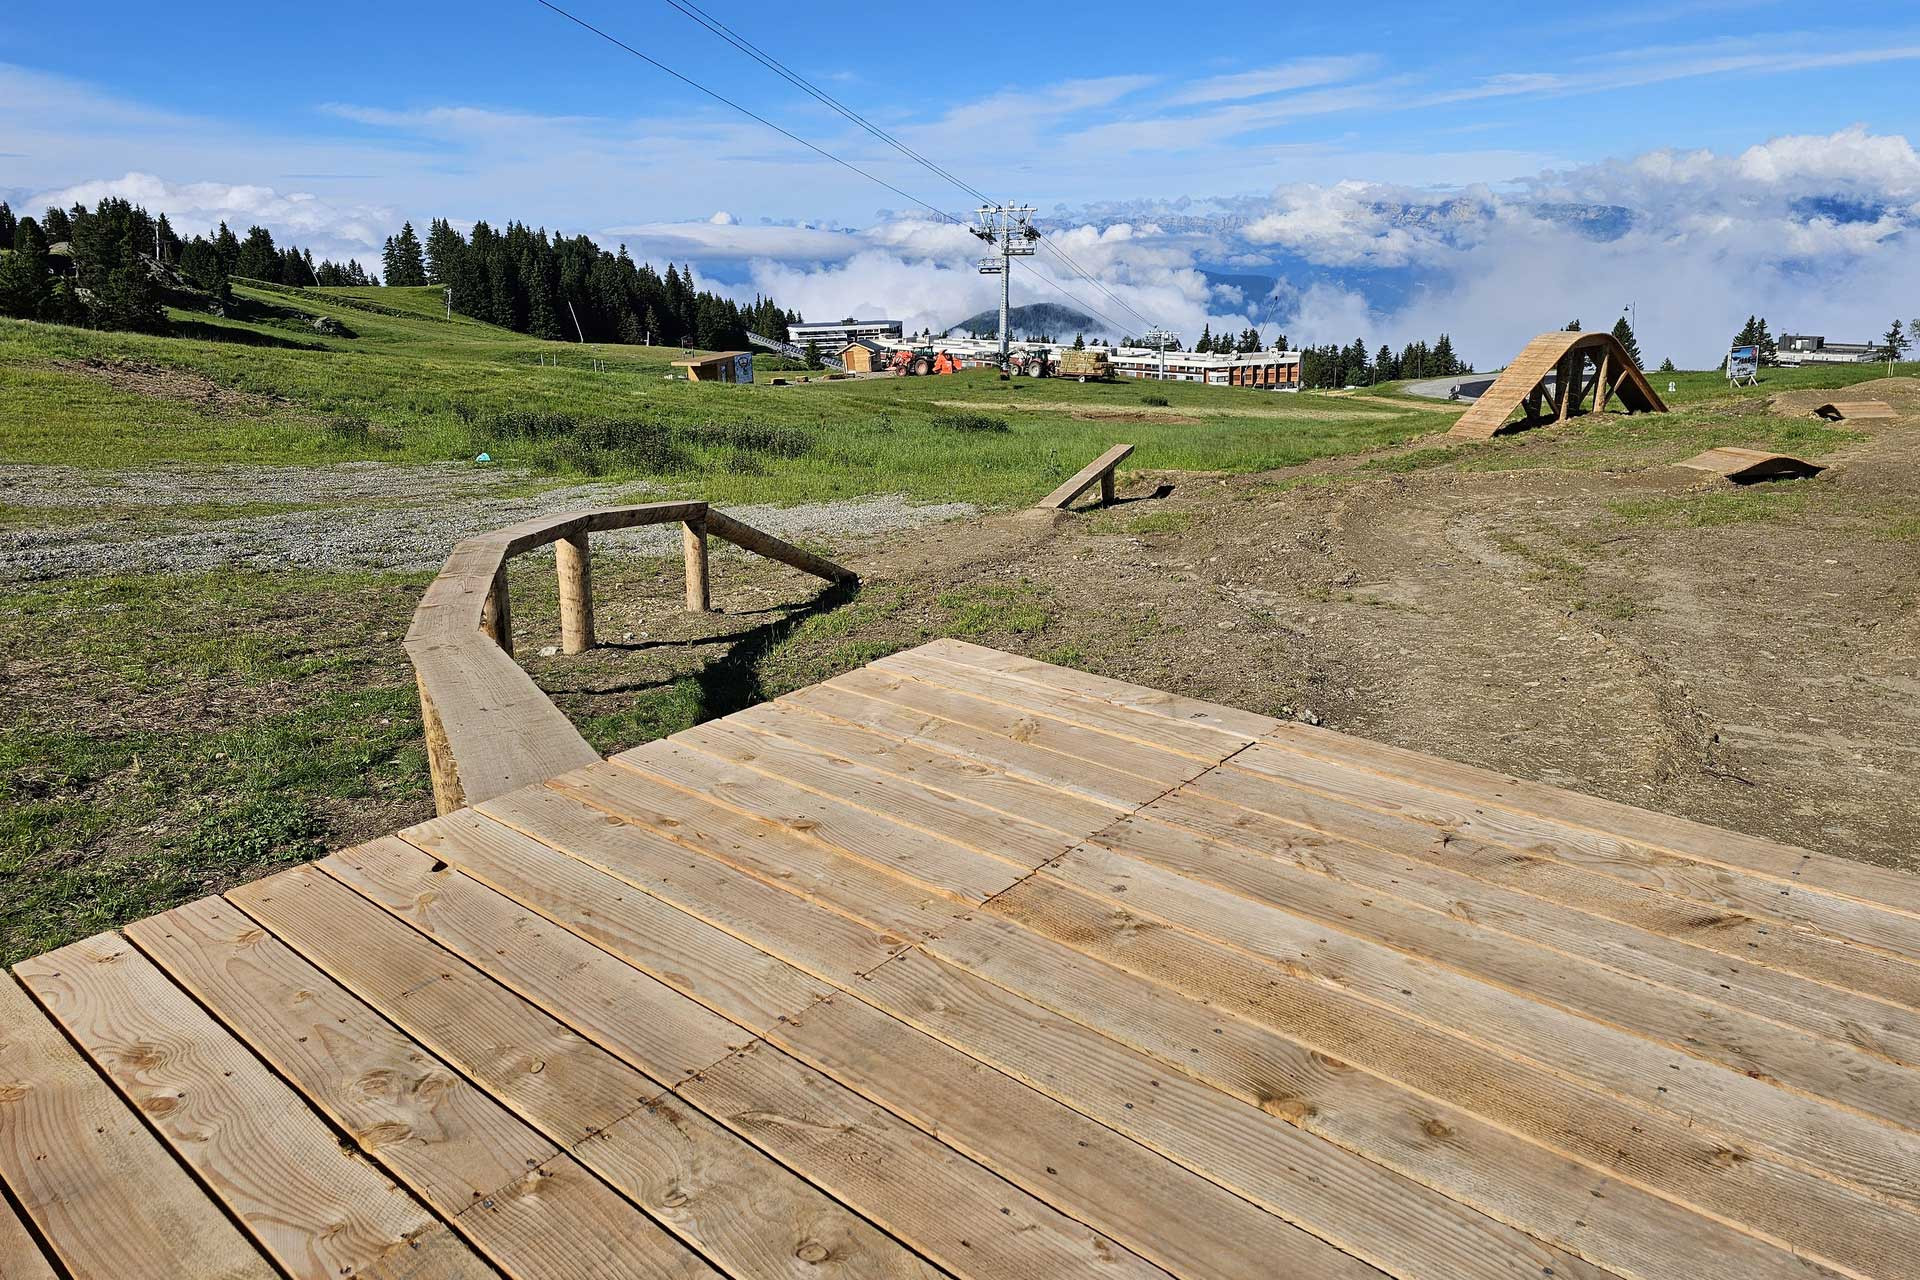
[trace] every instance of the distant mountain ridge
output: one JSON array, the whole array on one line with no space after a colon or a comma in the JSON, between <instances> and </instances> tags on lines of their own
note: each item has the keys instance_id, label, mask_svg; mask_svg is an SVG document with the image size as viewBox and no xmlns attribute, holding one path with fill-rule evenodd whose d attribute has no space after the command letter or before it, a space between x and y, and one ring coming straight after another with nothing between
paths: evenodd
<instances>
[{"instance_id":1,"label":"distant mountain ridge","mask_svg":"<svg viewBox=\"0 0 1920 1280\"><path fill-rule=\"evenodd\" d=\"M1009 313L1009 331L1015 339L1034 340L1048 334L1058 340L1069 341L1077 334L1104 333L1105 327L1085 313L1063 304L1043 302L1011 307ZM950 335L962 334L998 337L998 312L996 308L982 311L949 327L946 333Z\"/></svg>"}]
</instances>

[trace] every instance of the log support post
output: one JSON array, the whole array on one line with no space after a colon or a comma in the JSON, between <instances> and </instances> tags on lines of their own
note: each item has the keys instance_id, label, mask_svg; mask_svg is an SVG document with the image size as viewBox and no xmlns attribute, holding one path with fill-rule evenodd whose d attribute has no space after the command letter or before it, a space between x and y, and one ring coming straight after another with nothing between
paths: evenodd
<instances>
[{"instance_id":1,"label":"log support post","mask_svg":"<svg viewBox=\"0 0 1920 1280\"><path fill-rule=\"evenodd\" d=\"M703 613L711 611L706 521L684 521L682 525L686 588L686 607L689 612Z\"/></svg>"},{"instance_id":2,"label":"log support post","mask_svg":"<svg viewBox=\"0 0 1920 1280\"><path fill-rule=\"evenodd\" d=\"M1595 385L1594 414L1604 412L1610 393L1608 381L1611 370L1611 348L1605 348L1602 353L1599 362Z\"/></svg>"},{"instance_id":3,"label":"log support post","mask_svg":"<svg viewBox=\"0 0 1920 1280\"><path fill-rule=\"evenodd\" d=\"M562 653L577 654L593 648L596 644L588 534L584 531L555 541L556 568Z\"/></svg>"},{"instance_id":4,"label":"log support post","mask_svg":"<svg viewBox=\"0 0 1920 1280\"><path fill-rule=\"evenodd\" d=\"M506 565L504 560L494 573L492 584L482 610L481 630L490 637L511 657L514 651L510 598Z\"/></svg>"},{"instance_id":5,"label":"log support post","mask_svg":"<svg viewBox=\"0 0 1920 1280\"><path fill-rule=\"evenodd\" d=\"M1116 501L1116 493L1115 470L1113 466L1100 473L1101 505L1109 505Z\"/></svg>"}]
</instances>

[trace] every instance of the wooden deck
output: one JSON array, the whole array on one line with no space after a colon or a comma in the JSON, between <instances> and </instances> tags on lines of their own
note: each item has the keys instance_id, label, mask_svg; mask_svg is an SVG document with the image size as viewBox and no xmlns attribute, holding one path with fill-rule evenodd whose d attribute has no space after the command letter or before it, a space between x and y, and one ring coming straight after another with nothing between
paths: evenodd
<instances>
[{"instance_id":1,"label":"wooden deck","mask_svg":"<svg viewBox=\"0 0 1920 1280\"><path fill-rule=\"evenodd\" d=\"M0 988L0 1275L15 1277L932 1277L1367 1277L1725 1280L1920 1274L1920 885L1914 879L1350 738L942 641L401 833L26 962Z\"/></svg>"}]
</instances>

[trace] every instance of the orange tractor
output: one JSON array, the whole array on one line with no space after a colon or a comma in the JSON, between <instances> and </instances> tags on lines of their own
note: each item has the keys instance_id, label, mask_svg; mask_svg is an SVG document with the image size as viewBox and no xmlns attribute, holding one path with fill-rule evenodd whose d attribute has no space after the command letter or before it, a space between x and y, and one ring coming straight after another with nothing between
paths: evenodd
<instances>
[{"instance_id":1,"label":"orange tractor","mask_svg":"<svg viewBox=\"0 0 1920 1280\"><path fill-rule=\"evenodd\" d=\"M897 374L904 376L944 375L959 372L962 366L960 360L943 350L936 353L932 348L896 351L888 366Z\"/></svg>"}]
</instances>

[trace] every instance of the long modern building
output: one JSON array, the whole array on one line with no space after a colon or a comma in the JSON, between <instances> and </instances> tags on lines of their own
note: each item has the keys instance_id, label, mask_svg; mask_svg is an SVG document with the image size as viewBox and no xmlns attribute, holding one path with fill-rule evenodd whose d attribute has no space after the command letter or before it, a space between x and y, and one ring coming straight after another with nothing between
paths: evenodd
<instances>
[{"instance_id":1,"label":"long modern building","mask_svg":"<svg viewBox=\"0 0 1920 1280\"><path fill-rule=\"evenodd\" d=\"M1874 361L1877 357L1880 349L1871 344L1830 342L1822 335L1783 335L1777 345L1777 359L1780 364L1789 366L1810 363L1853 363Z\"/></svg>"},{"instance_id":2,"label":"long modern building","mask_svg":"<svg viewBox=\"0 0 1920 1280\"><path fill-rule=\"evenodd\" d=\"M1299 389L1301 357L1298 351L1265 351L1226 354L1169 351L1163 354L1155 348L1115 347L1105 349L1118 377L1157 379L1276 390ZM898 338L880 340L880 345L890 350L923 348L931 344L935 351L945 351L970 367L997 365L999 350L997 340L950 336L923 342ZM1013 344L1013 352L1047 352L1056 358L1070 344L1021 342Z\"/></svg>"},{"instance_id":3,"label":"long modern building","mask_svg":"<svg viewBox=\"0 0 1920 1280\"><path fill-rule=\"evenodd\" d=\"M851 342L862 340L883 341L901 339L905 325L899 320L872 319L835 322L806 322L789 325L789 341L803 348L810 342L815 343L822 352L833 352Z\"/></svg>"}]
</instances>

